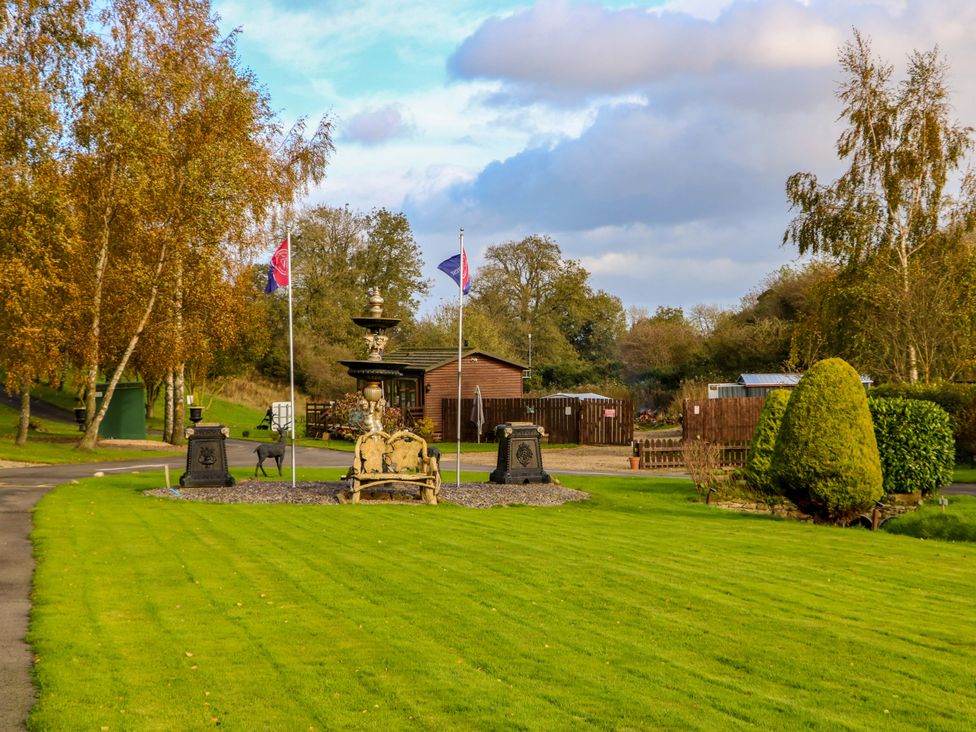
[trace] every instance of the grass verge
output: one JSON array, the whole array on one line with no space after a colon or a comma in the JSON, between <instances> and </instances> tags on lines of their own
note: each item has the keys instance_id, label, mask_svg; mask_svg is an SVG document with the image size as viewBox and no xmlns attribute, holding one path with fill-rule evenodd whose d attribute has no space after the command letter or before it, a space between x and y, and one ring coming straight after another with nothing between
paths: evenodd
<instances>
[{"instance_id":1,"label":"grass verge","mask_svg":"<svg viewBox=\"0 0 976 732\"><path fill-rule=\"evenodd\" d=\"M916 511L886 522L882 528L887 532L925 539L936 539L957 542L976 542L976 496L947 496L949 502L944 511L934 500L927 503Z\"/></svg>"},{"instance_id":2,"label":"grass verge","mask_svg":"<svg viewBox=\"0 0 976 732\"><path fill-rule=\"evenodd\" d=\"M972 466L956 463L953 473L953 482L960 483L976 483L976 468L970 467Z\"/></svg>"},{"instance_id":3,"label":"grass verge","mask_svg":"<svg viewBox=\"0 0 976 732\"><path fill-rule=\"evenodd\" d=\"M0 459L28 463L51 464L113 461L181 454L179 448L172 451L135 449L116 447L100 447L90 451L83 451L75 449L80 436L76 426L34 418L30 420L41 429L30 431L26 445L21 446L15 445L15 435L20 412L0 403Z\"/></svg>"},{"instance_id":4,"label":"grass verge","mask_svg":"<svg viewBox=\"0 0 976 732\"><path fill-rule=\"evenodd\" d=\"M976 710L972 670L976 664L975 549L969 545L914 541L895 535L800 524L715 510L700 504L687 480L565 477L565 484L592 492L592 500L560 507L471 510L453 506L214 505L146 498L139 491L160 485L160 475L89 479L56 489L37 506L33 538L38 561L30 635L40 698L29 723L32 729L257 729L740 729L970 729Z\"/></svg>"}]
</instances>

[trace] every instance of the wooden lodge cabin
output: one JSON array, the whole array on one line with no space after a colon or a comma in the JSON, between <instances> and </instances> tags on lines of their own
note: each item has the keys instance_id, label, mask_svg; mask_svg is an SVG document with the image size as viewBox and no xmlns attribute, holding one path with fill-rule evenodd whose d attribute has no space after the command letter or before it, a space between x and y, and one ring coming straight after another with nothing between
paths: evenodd
<instances>
[{"instance_id":1,"label":"wooden lodge cabin","mask_svg":"<svg viewBox=\"0 0 976 732\"><path fill-rule=\"evenodd\" d=\"M388 404L401 408L408 424L422 417L433 419L435 434L443 433L442 402L444 398L457 399L457 349L412 349L384 354L384 360L408 364L402 378L386 383ZM527 368L526 364L497 356L475 349L462 350L462 398L473 398L475 386L480 387L482 398L521 398L523 393L523 374Z\"/></svg>"}]
</instances>

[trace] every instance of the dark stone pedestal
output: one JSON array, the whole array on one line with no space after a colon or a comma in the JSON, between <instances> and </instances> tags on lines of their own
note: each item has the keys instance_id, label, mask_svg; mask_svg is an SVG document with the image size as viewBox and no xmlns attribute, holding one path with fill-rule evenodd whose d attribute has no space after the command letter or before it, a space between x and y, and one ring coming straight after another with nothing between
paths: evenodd
<instances>
[{"instance_id":1,"label":"dark stone pedestal","mask_svg":"<svg viewBox=\"0 0 976 732\"><path fill-rule=\"evenodd\" d=\"M234 486L236 481L228 471L226 447L227 428L222 426L210 426L187 428L186 433L188 441L186 472L179 478L180 487L225 486Z\"/></svg>"},{"instance_id":2,"label":"dark stone pedestal","mask_svg":"<svg viewBox=\"0 0 976 732\"><path fill-rule=\"evenodd\" d=\"M541 437L544 432L543 428L529 423L507 423L496 427L496 435L498 443L498 454L496 468L490 475L490 482L504 484L551 483L551 477L543 470L541 452Z\"/></svg>"}]
</instances>

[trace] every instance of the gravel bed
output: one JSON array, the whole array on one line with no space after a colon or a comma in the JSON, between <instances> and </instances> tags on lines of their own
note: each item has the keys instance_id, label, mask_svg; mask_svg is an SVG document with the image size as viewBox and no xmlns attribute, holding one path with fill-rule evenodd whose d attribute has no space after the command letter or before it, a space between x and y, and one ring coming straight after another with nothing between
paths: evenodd
<instances>
[{"instance_id":1,"label":"gravel bed","mask_svg":"<svg viewBox=\"0 0 976 732\"><path fill-rule=\"evenodd\" d=\"M349 490L346 481L324 482L298 482L294 490L289 482L278 482L245 480L232 487L203 487L172 489L163 488L147 491L146 495L173 499L220 503L246 503L337 504L347 502L340 495ZM502 485L491 483L461 483L460 487L453 483L441 485L439 500L470 508L487 508L510 505L555 506L568 502L588 499L590 494L553 484ZM387 503L422 504L416 487L383 486L370 493L364 492L360 503Z\"/></svg>"}]
</instances>

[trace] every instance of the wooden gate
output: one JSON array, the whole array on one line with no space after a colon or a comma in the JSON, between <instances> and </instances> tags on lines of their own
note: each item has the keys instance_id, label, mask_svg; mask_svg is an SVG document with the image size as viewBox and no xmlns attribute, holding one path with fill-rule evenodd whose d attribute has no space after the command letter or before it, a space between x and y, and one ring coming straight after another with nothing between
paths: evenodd
<instances>
[{"instance_id":1,"label":"wooden gate","mask_svg":"<svg viewBox=\"0 0 976 732\"><path fill-rule=\"evenodd\" d=\"M633 439L634 411L633 402L620 400L581 400L580 405L579 430L579 444L594 445L629 445Z\"/></svg>"}]
</instances>

